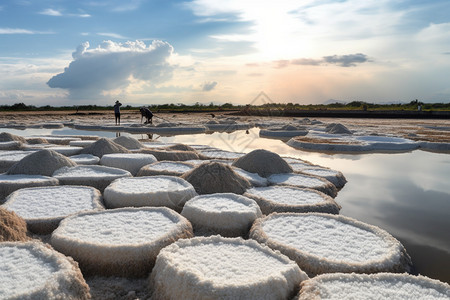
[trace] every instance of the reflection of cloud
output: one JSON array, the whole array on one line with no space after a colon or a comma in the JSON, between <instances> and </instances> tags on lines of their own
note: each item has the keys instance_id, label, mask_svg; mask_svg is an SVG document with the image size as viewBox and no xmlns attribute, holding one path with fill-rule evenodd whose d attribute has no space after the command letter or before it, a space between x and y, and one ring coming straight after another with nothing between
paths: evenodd
<instances>
[{"instance_id":1,"label":"reflection of cloud","mask_svg":"<svg viewBox=\"0 0 450 300\"><path fill-rule=\"evenodd\" d=\"M216 87L217 83L217 82L213 81L215 82L205 82L202 86L202 90L205 91L209 91L213 90Z\"/></svg>"},{"instance_id":2,"label":"reflection of cloud","mask_svg":"<svg viewBox=\"0 0 450 300\"><path fill-rule=\"evenodd\" d=\"M128 86L135 80L149 81L153 84L164 82L172 77L173 67L167 62L173 52L173 48L170 44L160 41L153 41L151 45L147 46L141 41L121 43L117 43L110 41L106 41L96 48L90 50L88 42L81 44L72 55L74 60L65 68L63 73L58 74L52 77L47 83L51 88L60 88L69 90L71 98L79 99L84 98L92 99L93 96L97 96L105 91L129 87Z\"/></svg>"}]
</instances>

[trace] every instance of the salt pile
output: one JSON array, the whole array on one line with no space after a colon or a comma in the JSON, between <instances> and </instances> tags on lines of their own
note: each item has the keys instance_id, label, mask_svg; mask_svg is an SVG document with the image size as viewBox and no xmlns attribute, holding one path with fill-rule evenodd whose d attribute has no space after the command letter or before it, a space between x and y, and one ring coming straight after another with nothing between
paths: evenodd
<instances>
[{"instance_id":1,"label":"salt pile","mask_svg":"<svg viewBox=\"0 0 450 300\"><path fill-rule=\"evenodd\" d=\"M187 145L183 144L175 144L173 145L172 145L165 147L165 149L171 151L171 150L180 151L190 151L194 152L197 151L193 148Z\"/></svg>"},{"instance_id":2,"label":"salt pile","mask_svg":"<svg viewBox=\"0 0 450 300\"><path fill-rule=\"evenodd\" d=\"M298 187L303 188L309 188L317 190L329 195L334 198L337 194L337 189L332 183L325 179L318 177L300 174L288 173L284 174L273 174L267 178L269 183L277 185L286 185Z\"/></svg>"},{"instance_id":3,"label":"salt pile","mask_svg":"<svg viewBox=\"0 0 450 300\"><path fill-rule=\"evenodd\" d=\"M122 146L114 142L109 139L103 138L102 138L91 144L93 145L88 146L81 151L81 154L91 154L101 158L102 156L106 154L119 153L129 153L129 150Z\"/></svg>"},{"instance_id":4,"label":"salt pile","mask_svg":"<svg viewBox=\"0 0 450 300\"><path fill-rule=\"evenodd\" d=\"M76 263L71 259L39 242L30 242L22 243L10 242L0 243L0 278L2 278L2 284L0 284L0 299L90 299L89 289Z\"/></svg>"},{"instance_id":5,"label":"salt pile","mask_svg":"<svg viewBox=\"0 0 450 300\"><path fill-rule=\"evenodd\" d=\"M50 177L38 175L8 175L0 174L0 202L1 204L8 195L16 190L27 187L47 186L51 186L58 185L59 183L58 179Z\"/></svg>"},{"instance_id":6,"label":"salt pile","mask_svg":"<svg viewBox=\"0 0 450 300\"><path fill-rule=\"evenodd\" d=\"M25 157L21 160L15 164L8 170L7 174L11 175L18 174L39 175L48 176L52 176L53 173L60 168L65 167L72 167L77 165L68 158L63 155L51 150L44 149L33 153Z\"/></svg>"},{"instance_id":7,"label":"salt pile","mask_svg":"<svg viewBox=\"0 0 450 300\"><path fill-rule=\"evenodd\" d=\"M24 241L28 240L27 233L27 226L25 220L19 216L15 213L6 209L6 208L0 206L0 242L13 241Z\"/></svg>"},{"instance_id":8,"label":"salt pile","mask_svg":"<svg viewBox=\"0 0 450 300\"><path fill-rule=\"evenodd\" d=\"M64 167L57 170L53 173L53 177L58 179L61 185L80 185L91 186L96 188L102 191L114 180L123 177L130 177L132 176L130 172L121 169L103 166L89 165L84 166L68 167Z\"/></svg>"},{"instance_id":9,"label":"salt pile","mask_svg":"<svg viewBox=\"0 0 450 300\"><path fill-rule=\"evenodd\" d=\"M17 141L7 141L3 142L0 142L0 150L18 150L22 148L23 146L23 144Z\"/></svg>"},{"instance_id":10,"label":"salt pile","mask_svg":"<svg viewBox=\"0 0 450 300\"><path fill-rule=\"evenodd\" d=\"M305 168L301 170L301 173L308 175L317 176L325 179L329 181L335 185L337 189L342 189L346 183L347 181L343 174L341 172L325 168L319 167L311 167L309 168Z\"/></svg>"},{"instance_id":11,"label":"salt pile","mask_svg":"<svg viewBox=\"0 0 450 300\"><path fill-rule=\"evenodd\" d=\"M330 123L332 124L328 124L325 128L325 131L332 134L347 134L351 135L352 133L347 127L339 123Z\"/></svg>"},{"instance_id":12,"label":"salt pile","mask_svg":"<svg viewBox=\"0 0 450 300\"><path fill-rule=\"evenodd\" d=\"M152 269L156 258L160 250L180 238L188 238L192 236L192 227L186 219L172 210L165 208L125 208L102 211L82 213L71 216L63 220L51 236L51 245L57 250L66 255L71 256L79 263L83 273L108 276L140 277L148 275Z\"/></svg>"},{"instance_id":13,"label":"salt pile","mask_svg":"<svg viewBox=\"0 0 450 300\"><path fill-rule=\"evenodd\" d=\"M150 278L151 286L153 290L152 299L287 299L295 295L300 283L308 278L299 268L296 264L283 255L251 240L245 240L241 238L223 238L218 235L206 238L202 237L180 240L160 251Z\"/></svg>"},{"instance_id":14,"label":"salt pile","mask_svg":"<svg viewBox=\"0 0 450 300\"><path fill-rule=\"evenodd\" d=\"M344 299L380 299L403 300L416 299L439 300L450 299L450 287L448 284L422 276L414 276L406 274L401 274L383 273L367 275L368 274L338 274L325 274L302 282L301 286L301 290L297 298L298 300L321 299L337 300Z\"/></svg>"},{"instance_id":15,"label":"salt pile","mask_svg":"<svg viewBox=\"0 0 450 300\"><path fill-rule=\"evenodd\" d=\"M180 162L164 161L156 162L142 167L138 172L137 176L145 176L162 175L177 176L181 176L185 173L193 169L194 165L187 162Z\"/></svg>"},{"instance_id":16,"label":"salt pile","mask_svg":"<svg viewBox=\"0 0 450 300\"><path fill-rule=\"evenodd\" d=\"M140 149L144 147L144 145L138 141L138 140L131 137L125 136L122 136L115 138L113 141L118 144L130 150L135 149Z\"/></svg>"},{"instance_id":17,"label":"salt pile","mask_svg":"<svg viewBox=\"0 0 450 300\"><path fill-rule=\"evenodd\" d=\"M216 193L214 194L197 196L186 202L181 214L191 222L194 228L195 234L219 234L223 236L234 237L241 236L246 237L254 220L262 215L258 204L253 200L243 196L230 193Z\"/></svg>"},{"instance_id":18,"label":"salt pile","mask_svg":"<svg viewBox=\"0 0 450 300\"><path fill-rule=\"evenodd\" d=\"M105 205L109 208L115 208L132 206L136 207L149 206L166 206L180 212L186 201L197 195L192 185L185 180L178 177L170 176L149 176L145 177L121 178L114 181L104 190L104 199Z\"/></svg>"},{"instance_id":19,"label":"salt pile","mask_svg":"<svg viewBox=\"0 0 450 300\"><path fill-rule=\"evenodd\" d=\"M232 165L240 168L252 173L256 173L263 177L267 177L273 174L285 173L289 173L293 171L286 161L285 161L277 154L263 149L259 149L251 152L236 160Z\"/></svg>"},{"instance_id":20,"label":"salt pile","mask_svg":"<svg viewBox=\"0 0 450 300\"><path fill-rule=\"evenodd\" d=\"M136 153L118 153L114 154L106 154L101 157L100 162L101 165L118 168L129 171L132 175L136 175L141 168L146 165L156 162L157 160L154 156L150 154Z\"/></svg>"},{"instance_id":21,"label":"salt pile","mask_svg":"<svg viewBox=\"0 0 450 300\"><path fill-rule=\"evenodd\" d=\"M27 143L25 138L12 134L5 132L1 132L0 135L0 142L9 142L14 141L22 143Z\"/></svg>"},{"instance_id":22,"label":"salt pile","mask_svg":"<svg viewBox=\"0 0 450 300\"><path fill-rule=\"evenodd\" d=\"M215 162L211 162L209 163L205 163L198 166L192 170L184 174L182 177L193 185L198 194L227 193L243 194L251 185L249 181L236 173L229 165Z\"/></svg>"},{"instance_id":23,"label":"salt pile","mask_svg":"<svg viewBox=\"0 0 450 300\"><path fill-rule=\"evenodd\" d=\"M321 192L311 189L300 188L287 186L270 186L268 187L257 187L248 189L244 195L255 200L261 208L262 213L267 215L273 212L294 212L298 213L313 212L321 212L325 213L338 214L341 207L329 196Z\"/></svg>"},{"instance_id":24,"label":"salt pile","mask_svg":"<svg viewBox=\"0 0 450 300\"><path fill-rule=\"evenodd\" d=\"M78 165L95 165L99 163L100 159L99 157L89 154L77 154L79 155L70 156L69 158Z\"/></svg>"},{"instance_id":25,"label":"salt pile","mask_svg":"<svg viewBox=\"0 0 450 300\"><path fill-rule=\"evenodd\" d=\"M300 268L312 276L323 273L342 272L372 273L381 272L410 272L412 265L411 260L402 244L385 231L379 228L344 216L318 213L297 214L293 213L276 213L264 218L256 220L250 232L250 237L279 251L296 261Z\"/></svg>"},{"instance_id":26,"label":"salt pile","mask_svg":"<svg viewBox=\"0 0 450 300\"><path fill-rule=\"evenodd\" d=\"M199 155L196 152L188 151L161 150L155 149L141 149L142 154L143 153L150 154L154 155L157 159L159 161L165 161L163 160L172 161L184 161L196 159L199 159Z\"/></svg>"},{"instance_id":27,"label":"salt pile","mask_svg":"<svg viewBox=\"0 0 450 300\"><path fill-rule=\"evenodd\" d=\"M6 201L2 206L10 211L14 212L25 220L30 231L39 234L49 234L56 228L61 220L69 215L83 211L96 210L104 209L101 194L97 189L91 187L79 186L54 186L52 187L46 187L26 188L15 191L7 197Z\"/></svg>"}]
</instances>

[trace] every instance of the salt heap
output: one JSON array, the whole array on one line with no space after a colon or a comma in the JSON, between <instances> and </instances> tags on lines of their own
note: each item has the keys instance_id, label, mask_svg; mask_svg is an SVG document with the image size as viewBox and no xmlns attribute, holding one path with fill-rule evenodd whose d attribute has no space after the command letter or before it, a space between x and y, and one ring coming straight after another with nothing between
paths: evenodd
<instances>
[{"instance_id":1,"label":"salt heap","mask_svg":"<svg viewBox=\"0 0 450 300\"><path fill-rule=\"evenodd\" d=\"M348 128L343 125L339 123L330 123L332 124L328 124L325 128L325 131L332 134L345 134L352 135L352 133Z\"/></svg>"},{"instance_id":2,"label":"salt heap","mask_svg":"<svg viewBox=\"0 0 450 300\"><path fill-rule=\"evenodd\" d=\"M115 208L132 206L136 207L149 206L166 206L180 212L186 201L197 195L193 186L185 180L178 177L160 175L162 176L135 177L131 178L121 178L114 181L104 190L104 199L105 205L109 208Z\"/></svg>"},{"instance_id":3,"label":"salt heap","mask_svg":"<svg viewBox=\"0 0 450 300\"><path fill-rule=\"evenodd\" d=\"M21 174L36 175L51 176L57 170L63 167L72 167L77 165L68 158L63 155L56 152L56 151L44 149L33 153L25 157L11 167L7 172L8 175Z\"/></svg>"},{"instance_id":4,"label":"salt heap","mask_svg":"<svg viewBox=\"0 0 450 300\"><path fill-rule=\"evenodd\" d=\"M257 203L253 200L243 196L230 193L216 193L214 194L197 196L186 202L181 214L189 220L192 224L195 232L200 235L219 234L223 236L234 237L240 236L244 237L248 236L249 229L256 218L261 217L261 211Z\"/></svg>"},{"instance_id":5,"label":"salt heap","mask_svg":"<svg viewBox=\"0 0 450 300\"><path fill-rule=\"evenodd\" d=\"M15 191L7 197L6 201L2 206L10 211L13 211L25 220L29 230L38 234L49 234L56 228L61 220L69 215L82 211L97 210L104 210L101 194L97 189L91 187L79 186L54 186L52 187L46 187L26 188Z\"/></svg>"},{"instance_id":6,"label":"salt heap","mask_svg":"<svg viewBox=\"0 0 450 300\"><path fill-rule=\"evenodd\" d=\"M325 179L329 181L335 185L337 189L342 189L346 183L347 181L343 174L341 172L321 167L313 167L309 168L305 168L301 170L301 173L308 175L317 176Z\"/></svg>"},{"instance_id":7,"label":"salt heap","mask_svg":"<svg viewBox=\"0 0 450 300\"><path fill-rule=\"evenodd\" d=\"M152 289L152 299L284 299L288 299L295 295L300 283L308 278L305 273L300 270L297 265L279 252L275 252L263 245L251 240L245 240L241 238L225 238L218 236L207 237L200 237L180 240L160 251L150 278L150 285Z\"/></svg>"},{"instance_id":8,"label":"salt heap","mask_svg":"<svg viewBox=\"0 0 450 300\"><path fill-rule=\"evenodd\" d=\"M193 235L191 224L183 217L172 210L160 207L161 208L126 208L92 212L80 213L64 219L52 234L50 243L57 250L66 255L71 256L79 263L84 274L91 274L109 276L140 277L148 275L152 269L156 258L160 250L180 238L188 238Z\"/></svg>"},{"instance_id":9,"label":"salt heap","mask_svg":"<svg viewBox=\"0 0 450 300\"><path fill-rule=\"evenodd\" d=\"M344 216L318 213L297 214L293 213L275 213L266 217L256 220L250 232L250 237L279 251L296 261L300 268L312 276L323 273L342 272L372 273L381 272L410 272L412 267L411 259L402 244L385 231L379 228Z\"/></svg>"},{"instance_id":10,"label":"salt heap","mask_svg":"<svg viewBox=\"0 0 450 300\"><path fill-rule=\"evenodd\" d=\"M98 189L102 192L113 180L123 177L132 177L131 173L125 170L109 167L104 166L88 165L83 166L70 167L64 167L59 169L53 173L53 177L58 179L61 185L81 185L90 186L94 187Z\"/></svg>"},{"instance_id":11,"label":"salt heap","mask_svg":"<svg viewBox=\"0 0 450 300\"><path fill-rule=\"evenodd\" d=\"M93 145L88 146L81 151L81 154L91 154L101 158L102 156L106 154L117 153L129 153L130 151L126 148L114 142L109 139L103 138L102 138L91 144Z\"/></svg>"},{"instance_id":12,"label":"salt heap","mask_svg":"<svg viewBox=\"0 0 450 300\"><path fill-rule=\"evenodd\" d=\"M132 175L136 175L141 168L146 165L153 163L157 161L154 155L149 154L138 153L117 153L113 154L106 154L101 157L100 162L101 165L118 168L129 171Z\"/></svg>"},{"instance_id":13,"label":"salt heap","mask_svg":"<svg viewBox=\"0 0 450 300\"><path fill-rule=\"evenodd\" d=\"M239 175L228 165L216 162L211 162L209 163L205 163L198 166L192 170L184 174L182 177L193 185L198 194L227 193L243 194L247 188L252 187L248 180Z\"/></svg>"},{"instance_id":14,"label":"salt heap","mask_svg":"<svg viewBox=\"0 0 450 300\"><path fill-rule=\"evenodd\" d=\"M273 174L285 173L289 173L293 172L292 168L288 164L286 161L277 154L263 149L259 149L251 152L236 160L232 165L240 168L252 173L256 173L263 177L267 177Z\"/></svg>"},{"instance_id":15,"label":"salt heap","mask_svg":"<svg viewBox=\"0 0 450 300\"><path fill-rule=\"evenodd\" d=\"M379 299L402 300L416 299L439 300L450 299L450 287L448 284L422 276L414 276L407 274L382 273L369 275L365 274L346 274L338 273L336 274L324 274L302 282L300 294L295 299L299 300L320 299L338 300L343 299Z\"/></svg>"},{"instance_id":16,"label":"salt heap","mask_svg":"<svg viewBox=\"0 0 450 300\"><path fill-rule=\"evenodd\" d=\"M138 141L138 140L128 136L122 136L115 138L113 141L118 144L124 147L129 150L139 149L144 148L144 145Z\"/></svg>"},{"instance_id":17,"label":"salt heap","mask_svg":"<svg viewBox=\"0 0 450 300\"><path fill-rule=\"evenodd\" d=\"M0 174L0 202L1 204L8 195L16 190L27 187L46 186L51 186L58 185L59 183L58 179L50 177L38 175L6 175Z\"/></svg>"},{"instance_id":18,"label":"salt heap","mask_svg":"<svg viewBox=\"0 0 450 300\"><path fill-rule=\"evenodd\" d=\"M184 162L160 161L162 162L155 162L151 164L142 167L137 174L137 176L145 176L162 175L177 176L181 176L185 173L193 169L194 165L190 163Z\"/></svg>"},{"instance_id":19,"label":"salt heap","mask_svg":"<svg viewBox=\"0 0 450 300\"><path fill-rule=\"evenodd\" d=\"M24 241L28 240L27 233L27 225L24 219L20 218L15 212L10 211L3 207L0 207L0 242L13 241Z\"/></svg>"},{"instance_id":20,"label":"salt heap","mask_svg":"<svg viewBox=\"0 0 450 300\"><path fill-rule=\"evenodd\" d=\"M327 180L323 178L301 174L286 173L284 174L273 174L267 178L270 184L281 185L293 186L303 188L309 188L317 190L329 195L334 198L337 194L337 189L332 183Z\"/></svg>"},{"instance_id":21,"label":"salt heap","mask_svg":"<svg viewBox=\"0 0 450 300\"><path fill-rule=\"evenodd\" d=\"M187 145L183 144L173 144L175 145L171 145L164 148L167 150L173 151L171 150L180 151L190 151L195 152L197 151L193 148Z\"/></svg>"},{"instance_id":22,"label":"salt heap","mask_svg":"<svg viewBox=\"0 0 450 300\"><path fill-rule=\"evenodd\" d=\"M0 142L5 142L16 141L22 143L27 143L26 139L20 136L19 136L5 132L1 132L0 135Z\"/></svg>"},{"instance_id":23,"label":"salt heap","mask_svg":"<svg viewBox=\"0 0 450 300\"><path fill-rule=\"evenodd\" d=\"M84 279L76 263L71 259L39 242L28 242L24 243L6 242L0 244L0 278L2 278L2 284L0 284L0 299L71 299L75 300L82 299L90 299L89 288Z\"/></svg>"},{"instance_id":24,"label":"salt heap","mask_svg":"<svg viewBox=\"0 0 450 300\"><path fill-rule=\"evenodd\" d=\"M5 172L13 165L18 162L25 157L33 153L34 152L28 151L16 150L14 151L0 151L0 171L1 173Z\"/></svg>"},{"instance_id":25,"label":"salt heap","mask_svg":"<svg viewBox=\"0 0 450 300\"><path fill-rule=\"evenodd\" d=\"M146 148L148 149L141 149L141 152L154 155L157 159L158 161L162 161L166 160L171 161L184 161L188 160L199 159L199 155L196 152L190 151L161 150L155 149L150 149Z\"/></svg>"},{"instance_id":26,"label":"salt heap","mask_svg":"<svg viewBox=\"0 0 450 300\"><path fill-rule=\"evenodd\" d=\"M323 193L316 190L310 189L287 186L271 186L267 187L257 187L248 189L244 195L256 201L260 207L263 214L267 215L274 212L294 212L298 213L311 212L319 212L335 214L339 214L341 206L335 202L333 198Z\"/></svg>"}]
</instances>

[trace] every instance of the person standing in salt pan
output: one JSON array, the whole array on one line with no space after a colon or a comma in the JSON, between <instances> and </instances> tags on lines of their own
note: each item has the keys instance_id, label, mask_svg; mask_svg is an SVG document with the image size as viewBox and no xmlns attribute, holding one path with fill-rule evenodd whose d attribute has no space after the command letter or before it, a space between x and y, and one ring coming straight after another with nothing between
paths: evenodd
<instances>
[{"instance_id":1,"label":"person standing in salt pan","mask_svg":"<svg viewBox=\"0 0 450 300\"><path fill-rule=\"evenodd\" d=\"M117 99L114 106L115 120L115 124L117 125L119 124L120 126L120 106L122 105Z\"/></svg>"}]
</instances>

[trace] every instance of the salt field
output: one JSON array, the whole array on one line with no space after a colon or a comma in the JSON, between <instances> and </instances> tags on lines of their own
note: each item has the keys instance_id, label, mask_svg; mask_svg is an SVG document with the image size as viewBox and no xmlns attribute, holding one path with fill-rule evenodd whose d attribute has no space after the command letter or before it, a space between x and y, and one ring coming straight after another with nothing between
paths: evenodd
<instances>
[{"instance_id":1,"label":"salt field","mask_svg":"<svg viewBox=\"0 0 450 300\"><path fill-rule=\"evenodd\" d=\"M363 120L279 118L259 118L218 115L212 123L210 115L169 115L152 126L140 125L133 115L125 116L123 126L113 126L109 114L94 120L82 116L70 119L65 116L54 116L43 122L52 126L40 126L37 117L25 121L0 119L0 132L22 137L14 141L0 141L0 194L1 209L15 208L17 214L10 218L24 218L29 229L34 218L45 219L45 210L57 206L61 213L48 216L52 225L42 232L28 232L29 237L52 245L57 250L73 258L79 264L73 273L81 272L89 289L93 299L164 299L187 293L199 298L217 297L230 298L243 296L260 299L266 291L284 300L297 295L302 300L302 290L328 289L321 278L329 273L336 282L345 277L338 272L378 273L390 280L418 284L417 292L424 286L437 289L432 295L450 295L450 254L450 241L448 237L450 202L450 122L445 120ZM106 206L85 207L94 200L72 191L69 198L59 195L70 189L67 185L83 186ZM362 290L355 288L354 295L373 285L381 289L378 277L362 274L351 279L361 283ZM63 203L58 205L59 197L63 201L80 201L74 215ZM230 263L222 263L228 274L217 273L222 256L230 257ZM409 273L428 277L399 277L380 272ZM195 260L202 251L215 252L211 259ZM16 257L4 254L9 269ZM41 263L37 266L50 271L54 266ZM261 268L257 261L271 264L272 268ZM7 275L0 261L0 278ZM275 278L279 285L276 289L268 278ZM33 157L38 157L41 163L30 163ZM250 271L260 267L258 277ZM112 253L99 260L103 251ZM143 254L151 258L144 265ZM193 281L197 283L188 288L185 283ZM314 240L328 235L328 240ZM214 234L232 237L227 240ZM253 262L247 258L260 256ZM29 258L22 265L32 264ZM123 258L114 260L116 254Z\"/></svg>"}]
</instances>

